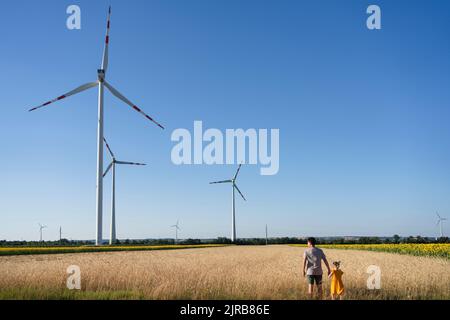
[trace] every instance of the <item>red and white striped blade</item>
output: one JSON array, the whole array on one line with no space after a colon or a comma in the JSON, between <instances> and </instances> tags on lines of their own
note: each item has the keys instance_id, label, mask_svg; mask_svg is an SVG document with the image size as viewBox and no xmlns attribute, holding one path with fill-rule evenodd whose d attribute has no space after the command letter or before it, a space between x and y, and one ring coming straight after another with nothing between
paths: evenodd
<instances>
[{"instance_id":1,"label":"red and white striped blade","mask_svg":"<svg viewBox=\"0 0 450 320\"><path fill-rule=\"evenodd\" d=\"M117 164L121 164L132 165L137 165L144 166L147 164L141 163L128 162L124 161L116 161Z\"/></svg>"},{"instance_id":2,"label":"red and white striped blade","mask_svg":"<svg viewBox=\"0 0 450 320\"><path fill-rule=\"evenodd\" d=\"M145 113L139 108L131 102L120 93L108 83L105 81L104 80L104 84L108 89L114 95L121 100L127 104L135 110L140 113L149 120L156 124L157 125L161 128L164 129L164 127L152 118Z\"/></svg>"},{"instance_id":3,"label":"red and white striped blade","mask_svg":"<svg viewBox=\"0 0 450 320\"><path fill-rule=\"evenodd\" d=\"M40 108L44 107L50 104L63 99L81 92L98 85L98 82L92 82L83 85L75 89L56 98L52 100L48 101L41 105L33 108L29 109L29 111L33 111Z\"/></svg>"},{"instance_id":4,"label":"red and white striped blade","mask_svg":"<svg viewBox=\"0 0 450 320\"><path fill-rule=\"evenodd\" d=\"M104 137L104 141L107 148L112 158L114 159L115 157L110 147L105 138Z\"/></svg>"},{"instance_id":5,"label":"red and white striped blade","mask_svg":"<svg viewBox=\"0 0 450 320\"><path fill-rule=\"evenodd\" d=\"M105 71L103 72L106 72L108 65L109 44L109 38L110 26L111 6L109 8L107 21L107 25L106 32L104 49L102 63L101 69Z\"/></svg>"}]
</instances>

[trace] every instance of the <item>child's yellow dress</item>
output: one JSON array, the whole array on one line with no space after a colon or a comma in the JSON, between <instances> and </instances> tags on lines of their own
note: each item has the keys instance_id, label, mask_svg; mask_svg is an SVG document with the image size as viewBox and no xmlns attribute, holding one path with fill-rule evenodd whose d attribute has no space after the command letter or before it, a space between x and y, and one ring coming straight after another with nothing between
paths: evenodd
<instances>
[{"instance_id":1,"label":"child's yellow dress","mask_svg":"<svg viewBox=\"0 0 450 320\"><path fill-rule=\"evenodd\" d=\"M340 295L344 293L344 286L342 280L343 271L335 269L333 270L332 271L331 282L330 293L336 295Z\"/></svg>"}]
</instances>

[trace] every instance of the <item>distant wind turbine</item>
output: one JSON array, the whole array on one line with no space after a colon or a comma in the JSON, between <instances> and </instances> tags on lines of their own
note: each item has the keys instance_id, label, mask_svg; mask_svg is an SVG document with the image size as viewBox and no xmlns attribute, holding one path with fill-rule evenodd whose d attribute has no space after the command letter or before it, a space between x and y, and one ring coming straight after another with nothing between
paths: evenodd
<instances>
[{"instance_id":1,"label":"distant wind turbine","mask_svg":"<svg viewBox=\"0 0 450 320\"><path fill-rule=\"evenodd\" d=\"M103 202L103 123L104 113L103 109L104 101L104 87L106 87L112 94L161 128L164 129L163 126L145 113L138 107L130 101L106 81L106 73L108 65L109 41L111 7L109 7L107 22L105 44L104 46L103 57L100 69L97 70L97 81L88 83L80 86L56 98L36 107L30 109L29 112L46 106L50 104L94 87L98 87L98 117L97 140L97 174L96 197L96 236L95 241L96 245L102 245L102 224Z\"/></svg>"},{"instance_id":2,"label":"distant wind turbine","mask_svg":"<svg viewBox=\"0 0 450 320\"><path fill-rule=\"evenodd\" d=\"M266 223L265 230L265 234L266 246L268 243L268 227Z\"/></svg>"},{"instance_id":3,"label":"distant wind turbine","mask_svg":"<svg viewBox=\"0 0 450 320\"><path fill-rule=\"evenodd\" d=\"M231 241L235 243L236 237L236 231L235 210L235 190L237 190L241 197L246 201L246 199L237 186L235 182L239 172L242 165L243 164L240 164L233 178L229 180L218 181L214 182L210 182L210 184L229 183L233 184L232 185L232 222L231 237Z\"/></svg>"},{"instance_id":4,"label":"distant wind turbine","mask_svg":"<svg viewBox=\"0 0 450 320\"><path fill-rule=\"evenodd\" d=\"M436 226L439 226L440 228L440 236L441 238L444 237L443 232L443 221L445 221L448 219L441 217L436 211L436 214L438 218L438 220Z\"/></svg>"},{"instance_id":5,"label":"distant wind turbine","mask_svg":"<svg viewBox=\"0 0 450 320\"><path fill-rule=\"evenodd\" d=\"M171 226L172 227L176 228L175 229L175 235L176 235L175 239L175 243L179 242L178 241L178 230L180 230L179 226L179 222L178 219L176 224Z\"/></svg>"},{"instance_id":6,"label":"distant wind turbine","mask_svg":"<svg viewBox=\"0 0 450 320\"><path fill-rule=\"evenodd\" d=\"M43 232L42 232L44 228L48 228L47 227L46 225L41 225L39 222L38 226L39 224L40 234L40 242L44 241L43 240Z\"/></svg>"},{"instance_id":7,"label":"distant wind turbine","mask_svg":"<svg viewBox=\"0 0 450 320\"><path fill-rule=\"evenodd\" d=\"M111 215L110 238L110 246L116 242L116 229L115 208L115 177L116 167L115 169L116 164L125 165L132 165L143 166L147 164L141 163L136 163L132 162L120 161L116 160L115 156L105 138L104 137L104 141L108 150L112 160L103 175L104 177L112 167L112 192Z\"/></svg>"}]
</instances>

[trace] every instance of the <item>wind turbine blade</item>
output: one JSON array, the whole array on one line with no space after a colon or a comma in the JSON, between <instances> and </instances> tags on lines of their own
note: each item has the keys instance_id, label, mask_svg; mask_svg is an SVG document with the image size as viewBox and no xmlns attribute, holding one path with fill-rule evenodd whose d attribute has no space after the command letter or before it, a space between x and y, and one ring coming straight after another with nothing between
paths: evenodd
<instances>
[{"instance_id":1,"label":"wind turbine blade","mask_svg":"<svg viewBox=\"0 0 450 320\"><path fill-rule=\"evenodd\" d=\"M110 25L111 7L110 5L108 13L107 24L106 33L104 50L103 54L102 63L101 69L106 73L106 71L108 66L108 62L109 44L109 39Z\"/></svg>"},{"instance_id":2,"label":"wind turbine blade","mask_svg":"<svg viewBox=\"0 0 450 320\"><path fill-rule=\"evenodd\" d=\"M104 141L107 148L112 158L114 159L115 157L110 147L105 138L104 137Z\"/></svg>"},{"instance_id":3,"label":"wind turbine blade","mask_svg":"<svg viewBox=\"0 0 450 320\"><path fill-rule=\"evenodd\" d=\"M239 166L235 174L233 179L235 180L237 177L239 172L242 165L242 164L243 163L239 164Z\"/></svg>"},{"instance_id":4,"label":"wind turbine blade","mask_svg":"<svg viewBox=\"0 0 450 320\"><path fill-rule=\"evenodd\" d=\"M210 184L226 183L230 183L233 181L231 180L222 180L224 181L220 181L210 182Z\"/></svg>"},{"instance_id":5,"label":"wind turbine blade","mask_svg":"<svg viewBox=\"0 0 450 320\"><path fill-rule=\"evenodd\" d=\"M63 99L81 92L98 85L98 82L91 82L78 87L75 89L56 98L52 100L48 101L43 104L33 108L29 109L30 112L35 110L46 106L50 104Z\"/></svg>"},{"instance_id":6,"label":"wind turbine blade","mask_svg":"<svg viewBox=\"0 0 450 320\"><path fill-rule=\"evenodd\" d=\"M161 128L164 129L164 127L152 118L145 113L139 108L131 102L114 88L108 83L105 81L104 80L104 84L108 89L111 93L121 100L127 104L135 110L140 113L149 120L151 121L157 125Z\"/></svg>"},{"instance_id":7,"label":"wind turbine blade","mask_svg":"<svg viewBox=\"0 0 450 320\"><path fill-rule=\"evenodd\" d=\"M111 162L105 171L103 175L104 178L108 172L111 168L113 164L113 162Z\"/></svg>"},{"instance_id":8,"label":"wind turbine blade","mask_svg":"<svg viewBox=\"0 0 450 320\"><path fill-rule=\"evenodd\" d=\"M116 161L117 164L133 165L145 166L147 164L141 163L128 162L122 161Z\"/></svg>"},{"instance_id":9,"label":"wind turbine blade","mask_svg":"<svg viewBox=\"0 0 450 320\"><path fill-rule=\"evenodd\" d=\"M234 186L243 199L246 201L246 199L243 195L235 183Z\"/></svg>"}]
</instances>

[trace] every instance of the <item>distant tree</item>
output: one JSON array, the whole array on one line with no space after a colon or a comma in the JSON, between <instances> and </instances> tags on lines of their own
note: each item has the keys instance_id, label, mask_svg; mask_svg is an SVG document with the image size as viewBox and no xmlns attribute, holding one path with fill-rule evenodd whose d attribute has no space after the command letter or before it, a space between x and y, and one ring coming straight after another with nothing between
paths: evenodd
<instances>
[{"instance_id":1,"label":"distant tree","mask_svg":"<svg viewBox=\"0 0 450 320\"><path fill-rule=\"evenodd\" d=\"M448 237L441 237L437 239L437 242L440 243L450 243L450 241Z\"/></svg>"},{"instance_id":2,"label":"distant tree","mask_svg":"<svg viewBox=\"0 0 450 320\"><path fill-rule=\"evenodd\" d=\"M398 244L400 241L400 236L396 234L392 237L393 239L393 243L394 243Z\"/></svg>"}]
</instances>

